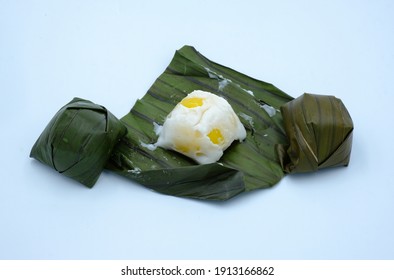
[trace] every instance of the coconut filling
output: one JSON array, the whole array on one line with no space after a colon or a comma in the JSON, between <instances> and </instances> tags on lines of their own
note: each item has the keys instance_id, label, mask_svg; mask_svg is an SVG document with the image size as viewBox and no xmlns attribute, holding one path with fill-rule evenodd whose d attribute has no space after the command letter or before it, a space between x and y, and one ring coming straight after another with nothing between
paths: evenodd
<instances>
[{"instance_id":1,"label":"coconut filling","mask_svg":"<svg viewBox=\"0 0 394 280\"><path fill-rule=\"evenodd\" d=\"M158 133L158 139L155 145L166 149L170 149L178 152L195 160L200 164L206 164L218 161L222 156L224 151L236 140L243 141L246 137L246 130L242 124L229 103L223 98L208 92L197 90L189 94L179 103L176 106L167 117L162 127Z\"/></svg>"}]
</instances>

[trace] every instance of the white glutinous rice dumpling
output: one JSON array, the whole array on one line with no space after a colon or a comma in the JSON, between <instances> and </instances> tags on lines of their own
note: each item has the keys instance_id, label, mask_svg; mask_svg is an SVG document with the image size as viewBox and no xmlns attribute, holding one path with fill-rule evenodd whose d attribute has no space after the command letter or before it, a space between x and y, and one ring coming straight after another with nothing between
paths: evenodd
<instances>
[{"instance_id":1,"label":"white glutinous rice dumpling","mask_svg":"<svg viewBox=\"0 0 394 280\"><path fill-rule=\"evenodd\" d=\"M176 106L167 117L160 131L158 132L159 136L156 145L163 148L173 150L183 154L195 160L200 164L206 164L215 162L219 160L227 148L231 145L234 140L243 141L246 137L246 130L242 124L229 103L223 98L209 92L199 90L195 90L189 94L183 99Z\"/></svg>"}]
</instances>

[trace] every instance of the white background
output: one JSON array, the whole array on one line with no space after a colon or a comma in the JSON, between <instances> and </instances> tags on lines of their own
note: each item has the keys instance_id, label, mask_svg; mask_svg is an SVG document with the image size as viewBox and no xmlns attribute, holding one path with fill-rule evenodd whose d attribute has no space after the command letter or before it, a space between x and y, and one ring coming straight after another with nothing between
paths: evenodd
<instances>
[{"instance_id":1,"label":"white background","mask_svg":"<svg viewBox=\"0 0 394 280\"><path fill-rule=\"evenodd\" d=\"M394 2L389 0L361 1L172 1L0 1L0 81L2 130L0 140L1 153L0 184L0 259L394 259L394 226L393 133L392 116L394 65ZM93 189L88 189L28 157L31 147L57 110L76 96L104 105L119 118L125 115L168 65L175 51L186 44L192 45L210 59L258 79L272 83L295 98L305 92L334 95L342 99L353 119L355 127L350 167L329 169L312 174L287 176L273 188L244 194L226 202L207 202L160 195L106 170Z\"/></svg>"}]
</instances>

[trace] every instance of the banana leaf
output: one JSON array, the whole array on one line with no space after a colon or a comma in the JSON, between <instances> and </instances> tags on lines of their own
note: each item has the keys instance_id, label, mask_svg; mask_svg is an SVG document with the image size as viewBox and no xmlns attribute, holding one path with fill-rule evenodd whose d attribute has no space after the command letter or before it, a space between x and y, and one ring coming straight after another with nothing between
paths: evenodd
<instances>
[{"instance_id":1,"label":"banana leaf","mask_svg":"<svg viewBox=\"0 0 394 280\"><path fill-rule=\"evenodd\" d=\"M307 172L334 166L348 166L350 158L353 132L353 122L346 108L340 99L333 96L306 94L294 99L271 84L257 80L209 60L192 47L186 46L176 52L171 62L162 75L158 77L144 97L137 101L128 114L119 120L104 107L83 99L75 98L59 110L42 133L32 148L30 156L53 168L60 173L72 178L89 187L94 185L104 167L160 193L176 196L216 200L225 200L243 192L270 187L276 184L286 173ZM204 90L225 98L230 104L247 130L246 140L232 143L218 162L201 165L177 152L156 147L157 136L155 130L161 125L177 103L193 90Z\"/></svg>"},{"instance_id":2,"label":"banana leaf","mask_svg":"<svg viewBox=\"0 0 394 280\"><path fill-rule=\"evenodd\" d=\"M353 123L349 113L341 100L333 96L323 95L305 94L282 106L281 109L284 120L284 125L289 141L289 145L279 145L278 151L281 161L282 168L288 173L309 172L328 167L345 166L349 165L352 144L353 128Z\"/></svg>"},{"instance_id":3,"label":"banana leaf","mask_svg":"<svg viewBox=\"0 0 394 280\"><path fill-rule=\"evenodd\" d=\"M145 95L135 103L130 112L121 119L128 131L115 148L106 167L115 172L138 182L147 187L164 194L203 199L226 200L242 192L270 187L276 184L284 175L277 149L278 143L285 147L288 143L280 107L293 99L293 98L271 84L257 80L207 59L191 46L185 46L176 52L168 67L156 80ZM233 143L224 153L223 157L216 164L198 165L192 160L176 152L152 146L157 140L154 127L163 124L166 117L180 100L194 90L208 91L224 98L229 102L247 130L246 141Z\"/></svg>"},{"instance_id":4,"label":"banana leaf","mask_svg":"<svg viewBox=\"0 0 394 280\"><path fill-rule=\"evenodd\" d=\"M62 174L80 182L88 187L92 187L99 177L110 156L111 152L113 148L120 138L124 136L126 132L126 127L104 107L83 99L75 98L60 109L48 124L33 146L31 151L30 156L51 167Z\"/></svg>"}]
</instances>

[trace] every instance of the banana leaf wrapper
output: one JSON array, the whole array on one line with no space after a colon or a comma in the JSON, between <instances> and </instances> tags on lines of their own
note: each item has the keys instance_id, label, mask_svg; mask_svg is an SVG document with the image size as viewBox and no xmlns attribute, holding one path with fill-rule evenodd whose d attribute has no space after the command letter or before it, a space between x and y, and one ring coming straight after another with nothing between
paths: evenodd
<instances>
[{"instance_id":1,"label":"banana leaf wrapper","mask_svg":"<svg viewBox=\"0 0 394 280\"><path fill-rule=\"evenodd\" d=\"M242 192L270 187L277 183L284 175L277 151L277 144L287 145L288 141L285 132L280 107L294 99L271 84L257 80L207 59L191 46L185 46L176 52L171 62L162 75L156 80L143 98L137 101L129 113L121 119L128 131L115 148L108 163L107 168L142 184L151 189L168 195L217 200L226 200ZM242 142L235 142L225 151L218 163L199 165L192 160L176 152L159 148L154 149L153 145L158 139L154 131L155 125L162 125L166 117L178 103L192 90L204 90L225 98L230 104L247 130L247 138Z\"/></svg>"},{"instance_id":2,"label":"banana leaf wrapper","mask_svg":"<svg viewBox=\"0 0 394 280\"><path fill-rule=\"evenodd\" d=\"M126 127L113 115L104 107L83 99L75 98L73 100L60 109L48 124L33 146L31 151L30 156L51 167L62 174L78 181L88 187L92 187L98 179L111 154L112 149L118 142L120 138L126 134Z\"/></svg>"},{"instance_id":3,"label":"banana leaf wrapper","mask_svg":"<svg viewBox=\"0 0 394 280\"><path fill-rule=\"evenodd\" d=\"M305 94L282 106L281 110L284 121L285 130L289 140L289 145L279 145L278 152L283 170L288 173L309 172L328 167L345 166L349 164L352 145L353 129L353 123L349 113L341 100L333 96L323 95Z\"/></svg>"},{"instance_id":4,"label":"banana leaf wrapper","mask_svg":"<svg viewBox=\"0 0 394 280\"><path fill-rule=\"evenodd\" d=\"M176 196L217 200L226 200L240 193L273 186L287 173L315 171L327 167L345 165L349 163L352 142L353 124L349 114L342 102L336 97L307 94L295 99L288 95L271 84L257 80L209 60L190 46L186 46L176 52L170 64L154 83L143 98L138 100L130 112L119 121L104 107L83 99L76 98L59 110L47 126L32 148L30 156L89 187L94 185L104 167L138 182L147 187L161 193ZM155 126L163 124L166 117L180 100L192 91L197 89L209 91L224 98L229 102L247 130L247 139L242 142L235 142L225 152L218 163L199 165L192 160L176 152L154 147L156 141Z\"/></svg>"}]
</instances>

